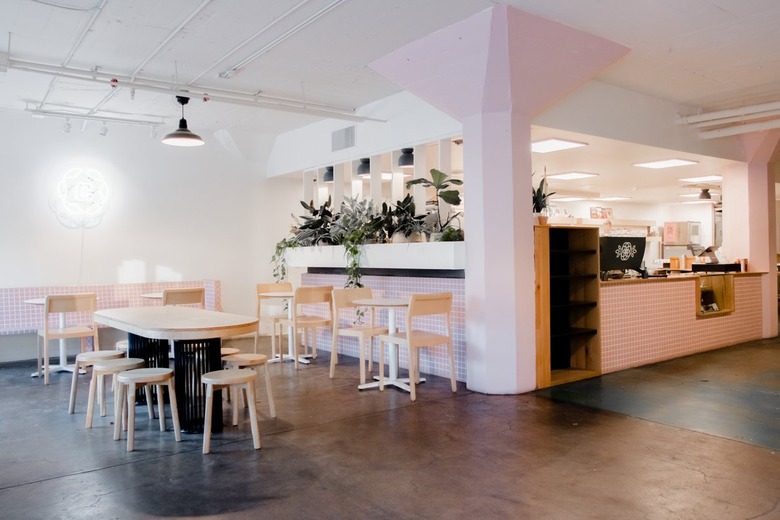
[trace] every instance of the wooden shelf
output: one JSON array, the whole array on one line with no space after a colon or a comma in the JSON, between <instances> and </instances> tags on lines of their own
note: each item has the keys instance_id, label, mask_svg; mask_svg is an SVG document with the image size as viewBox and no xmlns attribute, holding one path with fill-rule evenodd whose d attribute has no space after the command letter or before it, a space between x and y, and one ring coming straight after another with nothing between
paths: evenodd
<instances>
[{"instance_id":1,"label":"wooden shelf","mask_svg":"<svg viewBox=\"0 0 780 520\"><path fill-rule=\"evenodd\" d=\"M574 381L599 375L601 370L599 296L599 232L597 227L542 226L535 228L536 313L536 367L538 388Z\"/></svg>"}]
</instances>

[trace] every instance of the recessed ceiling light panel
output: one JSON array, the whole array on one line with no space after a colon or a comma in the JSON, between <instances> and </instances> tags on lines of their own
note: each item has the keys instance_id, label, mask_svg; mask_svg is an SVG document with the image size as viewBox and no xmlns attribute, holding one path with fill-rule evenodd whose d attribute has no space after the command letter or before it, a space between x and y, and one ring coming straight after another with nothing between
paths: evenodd
<instances>
[{"instance_id":1,"label":"recessed ceiling light panel","mask_svg":"<svg viewBox=\"0 0 780 520\"><path fill-rule=\"evenodd\" d=\"M534 142L531 143L531 151L537 153L546 153L580 147L587 146L587 143L578 142L555 138L551 138Z\"/></svg>"},{"instance_id":2,"label":"recessed ceiling light panel","mask_svg":"<svg viewBox=\"0 0 780 520\"><path fill-rule=\"evenodd\" d=\"M659 169L675 167L689 165L698 164L698 162L689 160L679 159L673 158L675 159L670 159L634 164L634 166L655 169Z\"/></svg>"},{"instance_id":3,"label":"recessed ceiling light panel","mask_svg":"<svg viewBox=\"0 0 780 520\"><path fill-rule=\"evenodd\" d=\"M563 197L551 198L552 201L557 202L572 202L589 200L583 197L575 197L571 196L573 197Z\"/></svg>"},{"instance_id":4,"label":"recessed ceiling light panel","mask_svg":"<svg viewBox=\"0 0 780 520\"><path fill-rule=\"evenodd\" d=\"M716 182L721 182L723 177L715 175L710 176L706 176L687 178L681 178L677 180L685 182L697 183Z\"/></svg>"},{"instance_id":5,"label":"recessed ceiling light panel","mask_svg":"<svg viewBox=\"0 0 780 520\"><path fill-rule=\"evenodd\" d=\"M548 179L563 180L575 180L598 176L597 174L581 172L568 172L566 173L552 174L548 174L547 177Z\"/></svg>"},{"instance_id":6,"label":"recessed ceiling light panel","mask_svg":"<svg viewBox=\"0 0 780 520\"><path fill-rule=\"evenodd\" d=\"M613 201L617 201L630 200L630 198L628 197L616 196L611 196L607 197L602 197L596 198L593 200L605 202Z\"/></svg>"}]
</instances>

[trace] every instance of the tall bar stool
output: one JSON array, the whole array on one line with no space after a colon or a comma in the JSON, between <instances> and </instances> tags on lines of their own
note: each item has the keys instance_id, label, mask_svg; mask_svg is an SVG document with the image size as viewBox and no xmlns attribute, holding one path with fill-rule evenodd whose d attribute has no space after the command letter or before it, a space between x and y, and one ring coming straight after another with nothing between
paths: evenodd
<instances>
[{"instance_id":1,"label":"tall bar stool","mask_svg":"<svg viewBox=\"0 0 780 520\"><path fill-rule=\"evenodd\" d=\"M223 357L222 361L228 369L241 369L248 368L254 370L257 375L258 371L252 367L264 366L265 370L264 375L268 401L269 402L270 416L276 418L275 404L274 403L272 389L268 367L268 356L261 354L256 354L246 353L244 354L239 354ZM237 425L237 414L233 413L234 421L233 426ZM245 394L245 407L248 406L248 399Z\"/></svg>"},{"instance_id":2,"label":"tall bar stool","mask_svg":"<svg viewBox=\"0 0 780 520\"><path fill-rule=\"evenodd\" d=\"M75 413L75 406L78 383L77 381L80 370L85 370L89 367L100 361L104 361L110 359L117 359L125 357L125 353L117 350L98 350L89 352L82 352L76 355L72 378L68 410L70 414Z\"/></svg>"},{"instance_id":3,"label":"tall bar stool","mask_svg":"<svg viewBox=\"0 0 780 520\"><path fill-rule=\"evenodd\" d=\"M140 358L123 358L101 360L94 363L92 370L92 378L90 382L89 394L85 427L88 429L92 427L94 411L95 392L100 392L100 413L101 417L106 417L105 376L112 375L112 389L114 396L114 407L119 407L117 387L117 376L120 372L142 368L145 366L145 361ZM147 395L147 401L151 403L150 391Z\"/></svg>"},{"instance_id":4,"label":"tall bar stool","mask_svg":"<svg viewBox=\"0 0 780 520\"><path fill-rule=\"evenodd\" d=\"M123 411L127 406L127 451L134 451L135 405L135 391L138 385L156 385L160 408L159 415L160 431L165 431L165 417L163 400L162 387L167 385L170 402L171 412L174 428L175 438L177 442L181 441L181 429L178 414L173 369L167 368L142 368L134 370L126 371L117 374L117 385L119 394L115 401L122 404L115 407L114 440L119 440L121 436L121 428ZM147 398L150 411L153 416L153 401ZM149 393L147 387L147 397Z\"/></svg>"},{"instance_id":5,"label":"tall bar stool","mask_svg":"<svg viewBox=\"0 0 780 520\"><path fill-rule=\"evenodd\" d=\"M201 381L206 387L206 406L204 422L203 447L203 454L208 454L210 450L214 391L227 388L228 391L245 389L247 394L247 402L249 410L254 449L260 449L260 442L259 427L257 418L255 384L256 372L249 369L234 369L232 370L221 370L204 373L201 377ZM233 402L233 423L237 424L238 405L234 397Z\"/></svg>"}]
</instances>

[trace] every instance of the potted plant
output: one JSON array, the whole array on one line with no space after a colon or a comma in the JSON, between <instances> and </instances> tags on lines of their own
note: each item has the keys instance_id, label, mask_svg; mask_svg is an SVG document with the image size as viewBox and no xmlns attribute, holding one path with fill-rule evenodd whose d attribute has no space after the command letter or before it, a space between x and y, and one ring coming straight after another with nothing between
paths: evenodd
<instances>
[{"instance_id":1,"label":"potted plant","mask_svg":"<svg viewBox=\"0 0 780 520\"><path fill-rule=\"evenodd\" d=\"M544 226L547 222L548 216L547 217L548 197L556 192L549 193L545 192L547 188L546 183L546 176L541 179L538 187L535 190L532 186L532 202L533 212L536 217L539 224Z\"/></svg>"},{"instance_id":2,"label":"potted plant","mask_svg":"<svg viewBox=\"0 0 780 520\"><path fill-rule=\"evenodd\" d=\"M383 202L381 218L382 227L386 236L386 240L394 243L413 242L424 242L431 230L426 221L427 214L417 215L415 205L411 194L407 194L403 199L399 201L393 207Z\"/></svg>"},{"instance_id":3,"label":"potted plant","mask_svg":"<svg viewBox=\"0 0 780 520\"><path fill-rule=\"evenodd\" d=\"M444 173L436 169L430 169L431 179L420 178L411 180L406 183L406 188L408 189L415 185L421 185L427 188L431 187L435 189L436 193L436 198L434 199L435 213L435 218L432 227L433 233L441 233L450 226L453 221L461 214L461 212L453 213L449 210L446 216L442 216L442 208L439 202L439 199L452 206L457 206L461 204L460 191L453 189L448 189L453 185L463 185L463 181L458 179L450 178Z\"/></svg>"},{"instance_id":4,"label":"potted plant","mask_svg":"<svg viewBox=\"0 0 780 520\"><path fill-rule=\"evenodd\" d=\"M334 215L330 209L331 203L331 197L317 209L312 201L308 204L301 200L301 204L310 214L301 216L303 222L298 225L295 235L298 245L305 246L328 244L333 245L335 242L330 234L331 228L334 221Z\"/></svg>"},{"instance_id":5,"label":"potted plant","mask_svg":"<svg viewBox=\"0 0 780 520\"><path fill-rule=\"evenodd\" d=\"M361 246L369 241L376 241L382 224L382 218L372 201L365 199L359 200L347 197L342 204L334 222L331 226L330 235L335 242L344 246L347 263L346 269L347 279L346 287L362 287L360 266Z\"/></svg>"}]
</instances>

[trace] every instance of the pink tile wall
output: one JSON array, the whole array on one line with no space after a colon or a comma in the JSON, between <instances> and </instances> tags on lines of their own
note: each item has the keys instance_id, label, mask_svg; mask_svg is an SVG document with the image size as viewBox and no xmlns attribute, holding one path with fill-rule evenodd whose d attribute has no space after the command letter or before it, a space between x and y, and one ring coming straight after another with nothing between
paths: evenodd
<instances>
[{"instance_id":1,"label":"pink tile wall","mask_svg":"<svg viewBox=\"0 0 780 520\"><path fill-rule=\"evenodd\" d=\"M606 373L715 349L747 341L761 338L762 324L760 295L761 291L761 278L757 276L736 276L735 281L735 312L728 315L705 318L695 318L695 278L643 283L621 284L602 284L600 292L602 372Z\"/></svg>"},{"instance_id":2,"label":"pink tile wall","mask_svg":"<svg viewBox=\"0 0 780 520\"><path fill-rule=\"evenodd\" d=\"M43 305L26 304L24 300L43 298L50 294L97 293L97 309L151 305L160 305L159 301L141 297L142 294L160 292L165 289L205 287L206 309L222 311L220 281L212 280L200 281L162 282L130 284L37 287L27 288L0 288L0 335L20 334L33 332L40 328L43 317ZM86 317L75 313L68 315L69 324L83 322Z\"/></svg>"},{"instance_id":3,"label":"pink tile wall","mask_svg":"<svg viewBox=\"0 0 780 520\"><path fill-rule=\"evenodd\" d=\"M374 295L392 298L409 298L412 293L453 292L452 328L455 357L456 379L460 381L466 381L465 310L464 279L363 276L361 280L365 286L371 288ZM445 377L449 377L449 362L445 346L432 349L424 349L420 355L420 372ZM331 285L336 288L344 287L346 275L314 274L302 274L302 285ZM340 338L339 353L354 357L359 357L356 339ZM331 347L331 331L322 329L319 333L317 341L318 348L329 351ZM419 327L435 332L444 332L444 325L433 318L427 321L419 320ZM397 309L396 314L396 325L403 328L406 317L405 309ZM377 310L377 321L381 325L387 325L387 310ZM408 370L408 352L402 349L400 355L400 366ZM378 361L378 342L375 346L374 360ZM346 317L341 319L346 326L348 322Z\"/></svg>"}]
</instances>

